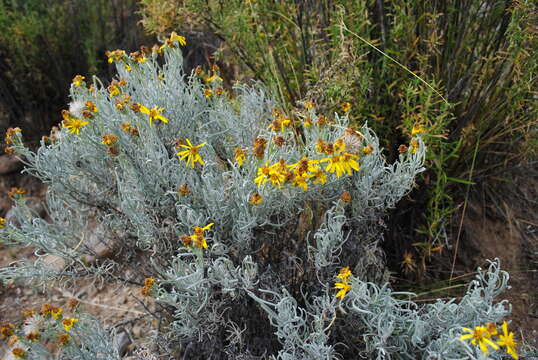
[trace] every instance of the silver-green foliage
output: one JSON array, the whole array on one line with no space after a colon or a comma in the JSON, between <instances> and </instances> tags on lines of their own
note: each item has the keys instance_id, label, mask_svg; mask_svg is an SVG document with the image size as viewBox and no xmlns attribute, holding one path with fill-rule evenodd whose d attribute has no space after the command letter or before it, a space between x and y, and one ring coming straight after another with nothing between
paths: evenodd
<instances>
[{"instance_id":1,"label":"silver-green foliage","mask_svg":"<svg viewBox=\"0 0 538 360\"><path fill-rule=\"evenodd\" d=\"M20 226L8 225L2 232L2 241L13 245L38 247L38 259L34 264L23 263L0 270L2 278L30 278L41 281L92 274L109 279L121 271L120 261L138 262L139 278L154 276L158 281L152 294L168 311L167 326L159 336L168 340L171 348L178 338L187 351L196 343L202 355L218 352L232 358L256 358L271 351L277 359L333 359L360 350L362 355L377 358L461 358L469 349L456 340L461 327L501 319L507 312L503 303L494 304L493 300L506 286L506 275L494 265L472 285L463 300L418 306L408 294L393 293L389 288L364 281L369 275L363 266L365 261L380 262L370 251L382 237L377 221L412 188L415 176L423 170L425 146L418 137L416 150L401 155L395 163L387 164L376 136L365 124L358 135L349 135L347 117L336 116L329 125L304 127L277 133L268 128L275 105L259 87L236 87L234 98L219 96L205 97L203 90L216 85L201 83L195 75L183 75L181 51L167 48L162 68L154 56L139 65L126 58L117 65L119 77L127 81L121 92L146 108L161 107L169 122L149 124L148 116L128 109L118 110L106 87L94 77L94 91L73 85L71 91L73 116L86 101L93 101L99 109L77 135L60 128L55 141L31 151L16 140L15 150L26 158L27 170L48 184L47 207L51 222L33 216L23 198L17 200L16 212ZM360 154L360 171L339 177L329 173L327 184L309 184L307 191L290 185L274 186L269 183L259 188L254 181L259 167L284 159L288 165L306 157L315 161L326 158L315 149L317 139L332 142L344 137L349 150ZM89 265L85 258L94 251L85 238L90 224L114 244L118 258ZM188 139L194 144L208 143L199 150L206 164L192 168L178 159L174 145L178 139ZM342 302L335 298L333 286L338 268L348 265L353 267L352 289ZM183 247L179 236L192 234L193 228L211 223L216 225L206 233L209 249ZM234 160L234 148L249 149L257 136L269 140L262 160L249 155L242 167ZM42 255L51 254L67 261L63 270L47 268ZM117 154L111 154L101 142L105 134L117 136ZM125 121L138 130L139 137L121 130ZM270 143L275 134L286 138L282 148ZM264 197L258 206L248 200L257 191ZM178 194L178 186L187 184L191 193L185 196ZM351 194L351 205L338 199L345 190ZM361 149L369 144L374 152L363 156ZM307 110L315 125L319 117L314 110Z\"/></svg>"}]
</instances>

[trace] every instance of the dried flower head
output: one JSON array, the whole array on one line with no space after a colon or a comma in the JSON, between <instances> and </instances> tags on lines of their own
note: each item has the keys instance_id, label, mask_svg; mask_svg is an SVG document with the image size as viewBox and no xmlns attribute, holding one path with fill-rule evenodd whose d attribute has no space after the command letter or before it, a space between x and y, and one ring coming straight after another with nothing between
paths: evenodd
<instances>
[{"instance_id":1,"label":"dried flower head","mask_svg":"<svg viewBox=\"0 0 538 360\"><path fill-rule=\"evenodd\" d=\"M258 205L262 203L263 199L263 198L258 192L254 192L256 193L251 194L248 201L252 204L254 205Z\"/></svg>"},{"instance_id":2,"label":"dried flower head","mask_svg":"<svg viewBox=\"0 0 538 360\"><path fill-rule=\"evenodd\" d=\"M188 184L183 184L178 188L178 192L181 196L185 196L189 194L190 191L189 188Z\"/></svg>"},{"instance_id":3,"label":"dried flower head","mask_svg":"<svg viewBox=\"0 0 538 360\"><path fill-rule=\"evenodd\" d=\"M284 145L285 141L284 137L280 136L274 136L272 139L273 144L279 147L282 147Z\"/></svg>"},{"instance_id":4,"label":"dried flower head","mask_svg":"<svg viewBox=\"0 0 538 360\"><path fill-rule=\"evenodd\" d=\"M340 197L340 200L345 203L350 203L352 199L352 198L351 194L347 191L346 191L342 193Z\"/></svg>"},{"instance_id":5,"label":"dried flower head","mask_svg":"<svg viewBox=\"0 0 538 360\"><path fill-rule=\"evenodd\" d=\"M20 188L14 187L12 187L10 191L7 194L8 197L12 199L17 198L25 194L26 194L26 190Z\"/></svg>"}]
</instances>

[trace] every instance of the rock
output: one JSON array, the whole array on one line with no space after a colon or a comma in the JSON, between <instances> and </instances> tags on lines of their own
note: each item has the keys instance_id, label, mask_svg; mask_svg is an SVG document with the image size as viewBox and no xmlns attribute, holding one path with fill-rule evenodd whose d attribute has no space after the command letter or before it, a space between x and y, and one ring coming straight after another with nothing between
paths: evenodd
<instances>
[{"instance_id":1,"label":"rock","mask_svg":"<svg viewBox=\"0 0 538 360\"><path fill-rule=\"evenodd\" d=\"M40 258L44 266L49 269L58 271L62 271L65 267L67 265L67 261L63 258L55 255L49 254L46 255Z\"/></svg>"},{"instance_id":2,"label":"rock","mask_svg":"<svg viewBox=\"0 0 538 360\"><path fill-rule=\"evenodd\" d=\"M116 237L95 220L91 220L85 230L83 235L86 240L84 243L84 247L88 255L83 256L83 261L89 264L93 264L96 260L106 258L112 257L117 249L118 242Z\"/></svg>"},{"instance_id":3,"label":"rock","mask_svg":"<svg viewBox=\"0 0 538 360\"><path fill-rule=\"evenodd\" d=\"M19 158L15 155L3 154L4 155L0 155L0 175L5 175L18 171L22 169L23 165Z\"/></svg>"},{"instance_id":4,"label":"rock","mask_svg":"<svg viewBox=\"0 0 538 360\"><path fill-rule=\"evenodd\" d=\"M126 332L122 331L117 333L114 337L113 343L117 350L120 356L121 356L125 355L128 346L132 343L130 338Z\"/></svg>"}]
</instances>

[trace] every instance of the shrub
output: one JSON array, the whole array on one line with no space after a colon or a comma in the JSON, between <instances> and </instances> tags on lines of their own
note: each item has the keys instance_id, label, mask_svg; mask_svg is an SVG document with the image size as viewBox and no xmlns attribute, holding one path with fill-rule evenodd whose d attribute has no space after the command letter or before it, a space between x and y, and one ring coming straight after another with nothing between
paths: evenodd
<instances>
[{"instance_id":1,"label":"shrub","mask_svg":"<svg viewBox=\"0 0 538 360\"><path fill-rule=\"evenodd\" d=\"M80 77L71 85L71 102L62 122L34 153L23 145L21 131L11 131L10 140L14 151L26 158L27 171L48 184L47 201L50 222L34 217L22 193L12 191L19 226L7 223L1 231L3 243L15 246L36 246L37 262L24 261L0 270L1 279L27 279L44 285L49 281L95 276L107 281L126 281L140 283L142 296L152 296L160 306L156 313L162 325L152 336L164 356L181 353L184 358L230 358L317 359L350 358L359 353L371 358L479 358L478 349L459 340L462 329L500 321L510 312L506 302L493 301L507 286L508 276L495 263L479 274L459 303L452 300L423 305L412 302L412 294L392 292L387 285L382 256L377 246L382 237L380 220L412 187L417 174L424 170L425 147L419 133L390 165L386 160L375 133L365 124L359 129L349 129L347 116L322 114L308 105L293 122L259 87L239 86L233 93L222 90L218 72L210 82L200 82L196 73L187 76L182 72L181 37L173 33L163 46L127 57L121 49L107 53L117 66L118 78L106 87L95 77L86 82ZM88 229L114 250L109 259L89 260L96 254L88 239ZM61 271L46 265L42 253L65 259L66 265ZM165 64L159 67L157 59L162 52Z\"/></svg>"},{"instance_id":2,"label":"shrub","mask_svg":"<svg viewBox=\"0 0 538 360\"><path fill-rule=\"evenodd\" d=\"M258 1L140 0L142 23L149 32L160 34L166 31L192 29L213 32L223 40L221 49L214 54L221 63L242 64L242 75L262 80L283 106L289 109L304 101L314 101L322 111L340 111L343 103L351 103L349 119L359 122L366 120L385 146L404 142L416 124L425 130L423 137L428 146L427 163L428 171L419 182L428 184L412 197L415 205L410 209L409 226L403 230L412 243L421 242L426 245L422 253L425 258L430 250L450 242L451 216L457 204L464 201L462 186L480 184L493 203L499 202L489 184L502 177L512 162L536 157L537 110L534 102L532 74L536 73L536 37L532 27L537 5L530 1L475 1L467 5L454 0L442 2L406 1L385 2L372 0L350 1ZM390 249L392 253L409 250L410 244L402 244L399 237ZM395 159L398 155L394 145L387 155ZM423 235L417 240L416 228ZM427 82L435 91L417 77Z\"/></svg>"}]
</instances>

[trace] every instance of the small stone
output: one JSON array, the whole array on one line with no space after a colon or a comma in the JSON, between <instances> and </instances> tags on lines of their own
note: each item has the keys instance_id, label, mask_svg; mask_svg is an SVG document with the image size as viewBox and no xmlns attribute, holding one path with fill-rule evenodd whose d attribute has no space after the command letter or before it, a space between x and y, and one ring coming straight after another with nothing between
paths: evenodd
<instances>
[{"instance_id":1,"label":"small stone","mask_svg":"<svg viewBox=\"0 0 538 360\"><path fill-rule=\"evenodd\" d=\"M52 270L61 271L65 268L66 264L67 263L65 259L55 255L49 254L44 256L41 259L45 267L48 268Z\"/></svg>"},{"instance_id":2,"label":"small stone","mask_svg":"<svg viewBox=\"0 0 538 360\"><path fill-rule=\"evenodd\" d=\"M113 341L116 348L120 356L122 356L126 354L127 348L131 343L131 339L125 331L121 331L114 336L114 340Z\"/></svg>"}]
</instances>

